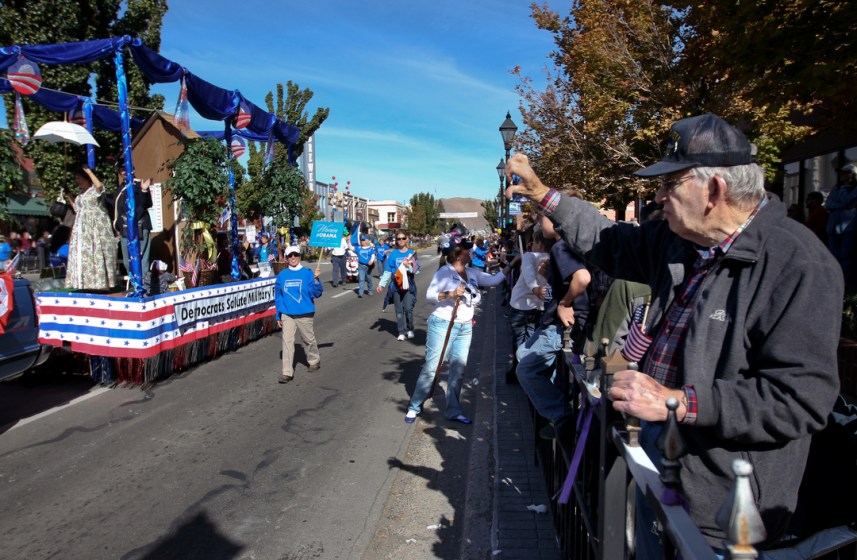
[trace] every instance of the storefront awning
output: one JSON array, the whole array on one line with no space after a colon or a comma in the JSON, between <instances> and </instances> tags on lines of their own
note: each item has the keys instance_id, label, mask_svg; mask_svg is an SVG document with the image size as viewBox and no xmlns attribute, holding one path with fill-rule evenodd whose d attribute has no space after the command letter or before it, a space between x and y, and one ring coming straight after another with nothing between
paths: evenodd
<instances>
[{"instance_id":1,"label":"storefront awning","mask_svg":"<svg viewBox=\"0 0 857 560\"><path fill-rule=\"evenodd\" d=\"M41 216L46 217L50 216L49 210L42 198L34 198L27 195L15 194L8 196L8 201L6 206L6 210L10 215Z\"/></svg>"}]
</instances>

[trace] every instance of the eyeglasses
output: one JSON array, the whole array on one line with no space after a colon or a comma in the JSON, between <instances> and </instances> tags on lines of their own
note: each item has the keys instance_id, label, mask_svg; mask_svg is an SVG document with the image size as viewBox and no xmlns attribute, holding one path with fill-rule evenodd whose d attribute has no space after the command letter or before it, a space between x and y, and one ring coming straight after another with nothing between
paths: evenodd
<instances>
[{"instance_id":1,"label":"eyeglasses","mask_svg":"<svg viewBox=\"0 0 857 560\"><path fill-rule=\"evenodd\" d=\"M287 258L298 257L300 257L300 254L293 254L295 253L287 255Z\"/></svg>"},{"instance_id":2,"label":"eyeglasses","mask_svg":"<svg viewBox=\"0 0 857 560\"><path fill-rule=\"evenodd\" d=\"M407 240L407 238L405 237L397 237L396 240Z\"/></svg>"},{"instance_id":3,"label":"eyeglasses","mask_svg":"<svg viewBox=\"0 0 857 560\"><path fill-rule=\"evenodd\" d=\"M659 190L665 190L669 193L674 192L677 187L685 181L694 177L694 176L689 174L676 179L660 179Z\"/></svg>"}]
</instances>

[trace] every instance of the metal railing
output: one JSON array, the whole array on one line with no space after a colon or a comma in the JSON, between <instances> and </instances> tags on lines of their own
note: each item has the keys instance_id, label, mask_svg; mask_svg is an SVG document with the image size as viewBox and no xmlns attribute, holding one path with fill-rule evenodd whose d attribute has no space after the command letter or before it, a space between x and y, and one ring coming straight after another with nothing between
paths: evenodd
<instances>
[{"instance_id":1,"label":"metal railing","mask_svg":"<svg viewBox=\"0 0 857 560\"><path fill-rule=\"evenodd\" d=\"M572 421L555 426L555 439L545 439L539 436L547 422L534 412L537 459L542 468L551 504L557 539L563 557L576 560L614 560L633 557L635 495L644 495L663 528L665 558L714 559L718 557L678 500L664 499L679 494L679 458L685 451L674 413L679 403L671 398L669 418L664 427L661 468L657 469L636 440L637 427L614 411L602 394L612 375L609 364L603 363L599 369L571 364L571 353L566 349L566 363L560 365L556 379L569 379L568 392L570 404L576 412ZM745 559L761 557L753 545L765 539L765 531L749 484L752 468L746 461L736 460L733 466L735 477L732 493L716 519L728 538L722 546L726 558ZM809 539L790 549L762 553L761 558L772 559L823 558L827 560L857 559L857 532L848 527L837 527L819 538ZM566 486L570 467L578 469L571 485ZM562 504L564 489L567 502Z\"/></svg>"}]
</instances>

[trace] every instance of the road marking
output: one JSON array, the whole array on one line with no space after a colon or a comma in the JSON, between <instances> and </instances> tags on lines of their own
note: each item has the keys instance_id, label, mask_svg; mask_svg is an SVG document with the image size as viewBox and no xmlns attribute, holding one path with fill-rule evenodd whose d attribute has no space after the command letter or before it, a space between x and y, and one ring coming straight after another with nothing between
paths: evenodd
<instances>
[{"instance_id":1,"label":"road marking","mask_svg":"<svg viewBox=\"0 0 857 560\"><path fill-rule=\"evenodd\" d=\"M354 292L351 290L347 290L349 291L344 291L341 293L332 297L331 299L335 299L341 297L351 294L352 295L354 295Z\"/></svg>"},{"instance_id":2,"label":"road marking","mask_svg":"<svg viewBox=\"0 0 857 560\"><path fill-rule=\"evenodd\" d=\"M16 428L21 427L37 420L45 417L62 410L111 390L110 388L105 387L101 387L91 391L88 393L70 401L67 403L42 412L31 417L19 421L10 428L9 431Z\"/></svg>"}]
</instances>

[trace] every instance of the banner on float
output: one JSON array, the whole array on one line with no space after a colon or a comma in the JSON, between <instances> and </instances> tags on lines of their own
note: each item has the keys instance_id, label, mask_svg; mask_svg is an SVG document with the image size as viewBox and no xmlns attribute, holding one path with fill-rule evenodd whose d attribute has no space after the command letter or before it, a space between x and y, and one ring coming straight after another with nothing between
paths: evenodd
<instances>
[{"instance_id":1,"label":"banner on float","mask_svg":"<svg viewBox=\"0 0 857 560\"><path fill-rule=\"evenodd\" d=\"M90 355L112 357L146 358L191 342L256 320L275 315L273 296L275 278L266 278L190 289L141 299L121 298L96 294L43 292L36 294L39 310L39 341L44 344L67 347L72 351Z\"/></svg>"},{"instance_id":2,"label":"banner on float","mask_svg":"<svg viewBox=\"0 0 857 560\"><path fill-rule=\"evenodd\" d=\"M478 217L478 212L443 212L439 213L438 217L442 219L468 218L474 218Z\"/></svg>"},{"instance_id":3,"label":"banner on float","mask_svg":"<svg viewBox=\"0 0 857 560\"><path fill-rule=\"evenodd\" d=\"M311 235L308 245L314 247L336 248L340 246L344 228L344 222L336 222L314 221L312 225Z\"/></svg>"},{"instance_id":4,"label":"banner on float","mask_svg":"<svg viewBox=\"0 0 857 560\"><path fill-rule=\"evenodd\" d=\"M176 324L179 328L201 321L217 321L223 316L239 313L261 306L269 306L274 303L274 285L263 285L233 293L216 294L211 296L174 304Z\"/></svg>"}]
</instances>

